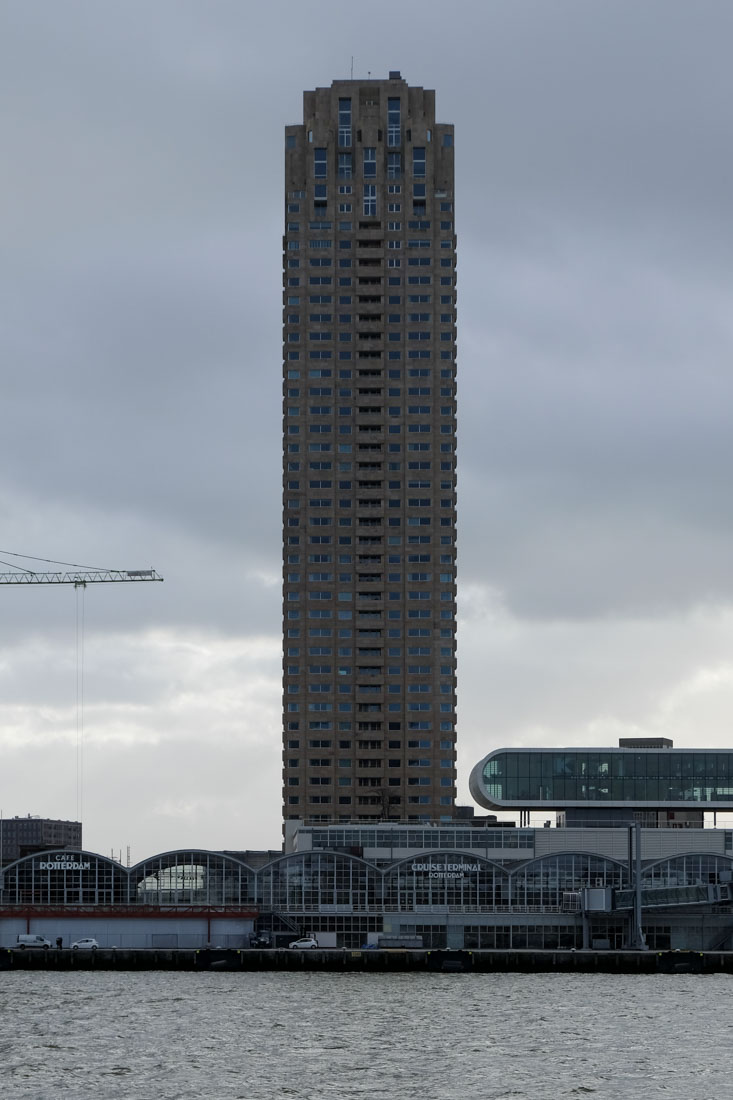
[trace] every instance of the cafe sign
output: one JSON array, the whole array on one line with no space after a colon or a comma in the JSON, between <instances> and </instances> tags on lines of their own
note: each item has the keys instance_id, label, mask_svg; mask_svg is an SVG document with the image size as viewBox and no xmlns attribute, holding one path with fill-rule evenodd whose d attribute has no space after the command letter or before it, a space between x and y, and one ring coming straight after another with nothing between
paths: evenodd
<instances>
[{"instance_id":1,"label":"cafe sign","mask_svg":"<svg viewBox=\"0 0 733 1100\"><path fill-rule=\"evenodd\" d=\"M90 861L80 861L68 853L59 853L52 857L52 859L44 861L39 861L38 866L40 870L57 872L60 871L84 871L90 869Z\"/></svg>"}]
</instances>

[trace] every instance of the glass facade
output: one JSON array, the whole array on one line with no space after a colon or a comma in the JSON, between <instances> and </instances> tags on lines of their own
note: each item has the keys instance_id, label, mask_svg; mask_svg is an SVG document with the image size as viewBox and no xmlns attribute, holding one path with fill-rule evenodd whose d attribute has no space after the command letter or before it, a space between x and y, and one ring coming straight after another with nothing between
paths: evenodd
<instances>
[{"instance_id":1,"label":"glass facade","mask_svg":"<svg viewBox=\"0 0 733 1100\"><path fill-rule=\"evenodd\" d=\"M582 888L593 887L609 887L620 888L627 883L626 869L622 864L602 857L576 852L550 855L534 861L515 872L512 877L512 904L529 908L562 908L563 893L577 891Z\"/></svg>"},{"instance_id":2,"label":"glass facade","mask_svg":"<svg viewBox=\"0 0 733 1100\"><path fill-rule=\"evenodd\" d=\"M368 911L378 908L381 892L376 884L380 878L376 871L363 861L334 853L315 852L307 854L286 857L270 864L260 872L259 893L262 906L266 909L291 912L314 911L343 908L349 911Z\"/></svg>"},{"instance_id":3,"label":"glass facade","mask_svg":"<svg viewBox=\"0 0 733 1100\"><path fill-rule=\"evenodd\" d=\"M481 805L494 808L509 804L524 807L559 808L572 804L644 804L662 807L703 805L710 809L715 804L725 807L733 804L733 752L719 751L629 750L608 749L596 750L499 751L484 759L474 770L471 781L471 791Z\"/></svg>"},{"instance_id":4,"label":"glass facade","mask_svg":"<svg viewBox=\"0 0 733 1100\"><path fill-rule=\"evenodd\" d=\"M540 924L469 926L465 929L465 948L470 949L504 950L509 949L537 949L541 950L576 949L582 947L582 929L578 926L570 924Z\"/></svg>"},{"instance_id":5,"label":"glass facade","mask_svg":"<svg viewBox=\"0 0 733 1100\"><path fill-rule=\"evenodd\" d=\"M384 910L414 912L426 907L452 911L488 911L509 905L509 875L506 869L477 857L455 852L445 852L425 854L404 861L384 873Z\"/></svg>"},{"instance_id":6,"label":"glass facade","mask_svg":"<svg viewBox=\"0 0 733 1100\"><path fill-rule=\"evenodd\" d=\"M183 905L246 906L255 902L254 872L239 861L217 853L186 851L159 855L136 866L130 873L130 900L139 904L154 905Z\"/></svg>"},{"instance_id":7,"label":"glass facade","mask_svg":"<svg viewBox=\"0 0 733 1100\"><path fill-rule=\"evenodd\" d=\"M733 859L727 856L698 853L688 853L659 861L646 867L643 872L642 884L646 887L686 886L699 885L715 885L725 881L730 881L733 874Z\"/></svg>"},{"instance_id":8,"label":"glass facade","mask_svg":"<svg viewBox=\"0 0 733 1100\"><path fill-rule=\"evenodd\" d=\"M82 852L65 851L34 854L21 859L7 867L0 879L0 899L5 905L38 904L65 906L100 905L114 905L126 903L128 899L128 870L112 860Z\"/></svg>"},{"instance_id":9,"label":"glass facade","mask_svg":"<svg viewBox=\"0 0 733 1100\"><path fill-rule=\"evenodd\" d=\"M199 913L206 910L247 921L243 935L256 917L286 940L306 931L334 935L339 946L356 949L380 933L399 936L420 935L425 947L455 946L457 936L466 948L565 948L582 945L582 914L572 903L584 888L613 889L616 908L631 905L627 868L623 860L581 851L554 851L528 860L521 849L489 858L470 849L434 847L382 864L343 852L315 850L275 857L261 866L249 866L239 854L186 850L156 855L129 869L105 857L83 852L48 852L25 857L6 867L0 879L0 909L4 918L24 917L30 908L42 919L44 906L52 916L92 918L96 906L108 917L115 907L120 916L140 917ZM719 945L727 934L724 913L716 926L721 894L733 880L733 855L691 851L647 862L643 869L643 897L649 907L705 904L711 919L710 941ZM627 924L610 914L607 920L595 922L590 935L620 947L627 941ZM327 830L360 833L364 841L385 840L398 829L371 830ZM670 937L669 914L658 937L651 942L662 946ZM402 829L414 842L430 830ZM544 842L563 830L536 830ZM685 943L688 932L678 930L673 947ZM677 844L698 842L690 835L677 834ZM198 947L198 933L180 933ZM722 834L711 832L711 845ZM485 830L493 835L509 830Z\"/></svg>"},{"instance_id":10,"label":"glass facade","mask_svg":"<svg viewBox=\"0 0 733 1100\"><path fill-rule=\"evenodd\" d=\"M448 826L403 829L386 826L377 829L353 827L346 828L314 829L311 834L313 848L335 848L354 849L359 848L404 849L430 849L434 848L471 849L513 848L534 851L534 829L478 829Z\"/></svg>"},{"instance_id":11,"label":"glass facade","mask_svg":"<svg viewBox=\"0 0 733 1100\"><path fill-rule=\"evenodd\" d=\"M356 856L332 851L314 851L278 857L256 871L233 856L204 851L185 851L161 854L128 869L104 857L83 853L62 861L45 854L25 858L6 868L0 904L64 905L175 906L227 907L296 914L404 912L431 910L470 912L559 907L562 893L588 886L624 886L622 866L615 861L580 853L561 853L519 863L503 864L471 852L442 848L427 850L381 867ZM715 857L694 857L685 868L686 881L709 880ZM665 872L661 867L650 872L649 884L662 884ZM677 866L666 872L674 883L684 873ZM723 858L719 867L730 868L732 860ZM61 864L74 862L76 869L63 869Z\"/></svg>"}]
</instances>

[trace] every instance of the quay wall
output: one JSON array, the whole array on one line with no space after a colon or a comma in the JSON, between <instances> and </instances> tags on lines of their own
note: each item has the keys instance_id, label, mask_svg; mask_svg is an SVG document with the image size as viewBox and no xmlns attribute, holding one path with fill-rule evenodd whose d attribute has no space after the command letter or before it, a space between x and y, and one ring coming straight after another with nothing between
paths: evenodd
<instances>
[{"instance_id":1,"label":"quay wall","mask_svg":"<svg viewBox=\"0 0 733 1100\"><path fill-rule=\"evenodd\" d=\"M349 950L345 949L273 950L227 950L99 949L95 951L54 950L21 950L0 949L0 971L19 970L118 970L247 971L265 970L436 972L454 973L571 971L605 973L733 973L733 952L572 950L568 951L508 950Z\"/></svg>"}]
</instances>

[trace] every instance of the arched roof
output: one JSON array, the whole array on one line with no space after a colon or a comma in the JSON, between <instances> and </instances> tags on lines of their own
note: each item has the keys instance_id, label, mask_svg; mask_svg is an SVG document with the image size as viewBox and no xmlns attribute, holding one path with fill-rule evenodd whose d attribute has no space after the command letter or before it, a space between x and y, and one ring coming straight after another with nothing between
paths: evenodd
<instances>
[{"instance_id":1,"label":"arched roof","mask_svg":"<svg viewBox=\"0 0 733 1100\"><path fill-rule=\"evenodd\" d=\"M93 860L111 866L116 870L127 874L128 869L117 861L107 856L82 849L67 849L51 848L41 852L34 852L20 858L7 865L3 869L5 875L22 865L30 864L35 861L46 862L52 861L43 857L53 856L53 862L63 864L69 862L89 862ZM82 857L76 860L72 857Z\"/></svg>"},{"instance_id":2,"label":"arched roof","mask_svg":"<svg viewBox=\"0 0 733 1100\"><path fill-rule=\"evenodd\" d=\"M595 852L579 850L563 850L544 853L521 863L512 863L510 873L516 875L547 862L554 861L562 857L584 858L610 864L626 872L628 868L627 862Z\"/></svg>"},{"instance_id":3,"label":"arched roof","mask_svg":"<svg viewBox=\"0 0 733 1100\"><path fill-rule=\"evenodd\" d=\"M688 860L699 858L713 859L727 864L733 871L733 857L721 852L705 851L688 851L684 852L677 852L643 864L642 873L644 875L660 866L672 864L679 861Z\"/></svg>"},{"instance_id":4,"label":"arched roof","mask_svg":"<svg viewBox=\"0 0 733 1100\"><path fill-rule=\"evenodd\" d=\"M360 864L379 875L379 869L370 861L356 855L335 850L323 849L311 849L306 851L285 853L275 858L262 866L257 873L261 874L271 869L275 869L284 863L302 861L308 858L317 857L325 857L341 859L356 864Z\"/></svg>"},{"instance_id":5,"label":"arched roof","mask_svg":"<svg viewBox=\"0 0 733 1100\"><path fill-rule=\"evenodd\" d=\"M194 856L217 859L244 868L252 874L257 873L250 865L230 854L213 850L193 848L183 848L155 854L148 857L131 866L128 870L132 876L138 870L157 862L164 866L174 865L177 856L189 857Z\"/></svg>"}]
</instances>

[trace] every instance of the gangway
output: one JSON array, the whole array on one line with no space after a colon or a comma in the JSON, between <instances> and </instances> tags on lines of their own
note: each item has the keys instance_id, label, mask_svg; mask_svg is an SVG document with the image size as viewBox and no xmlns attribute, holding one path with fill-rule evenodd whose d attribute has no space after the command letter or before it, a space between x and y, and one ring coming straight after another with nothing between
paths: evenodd
<instances>
[{"instance_id":1,"label":"gangway","mask_svg":"<svg viewBox=\"0 0 733 1100\"><path fill-rule=\"evenodd\" d=\"M729 904L733 901L733 888L728 884L706 884L700 883L695 885L648 887L641 889L641 910L686 906ZM562 911L589 914L634 910L636 889L630 888L585 888L581 890L564 892L562 896Z\"/></svg>"},{"instance_id":2,"label":"gangway","mask_svg":"<svg viewBox=\"0 0 733 1100\"><path fill-rule=\"evenodd\" d=\"M670 886L642 888L641 901L643 909L698 905L708 905L728 903L732 900L730 886L726 884L697 884L685 886ZM631 910L634 905L634 889L615 889L613 893L612 909L617 910Z\"/></svg>"}]
</instances>

